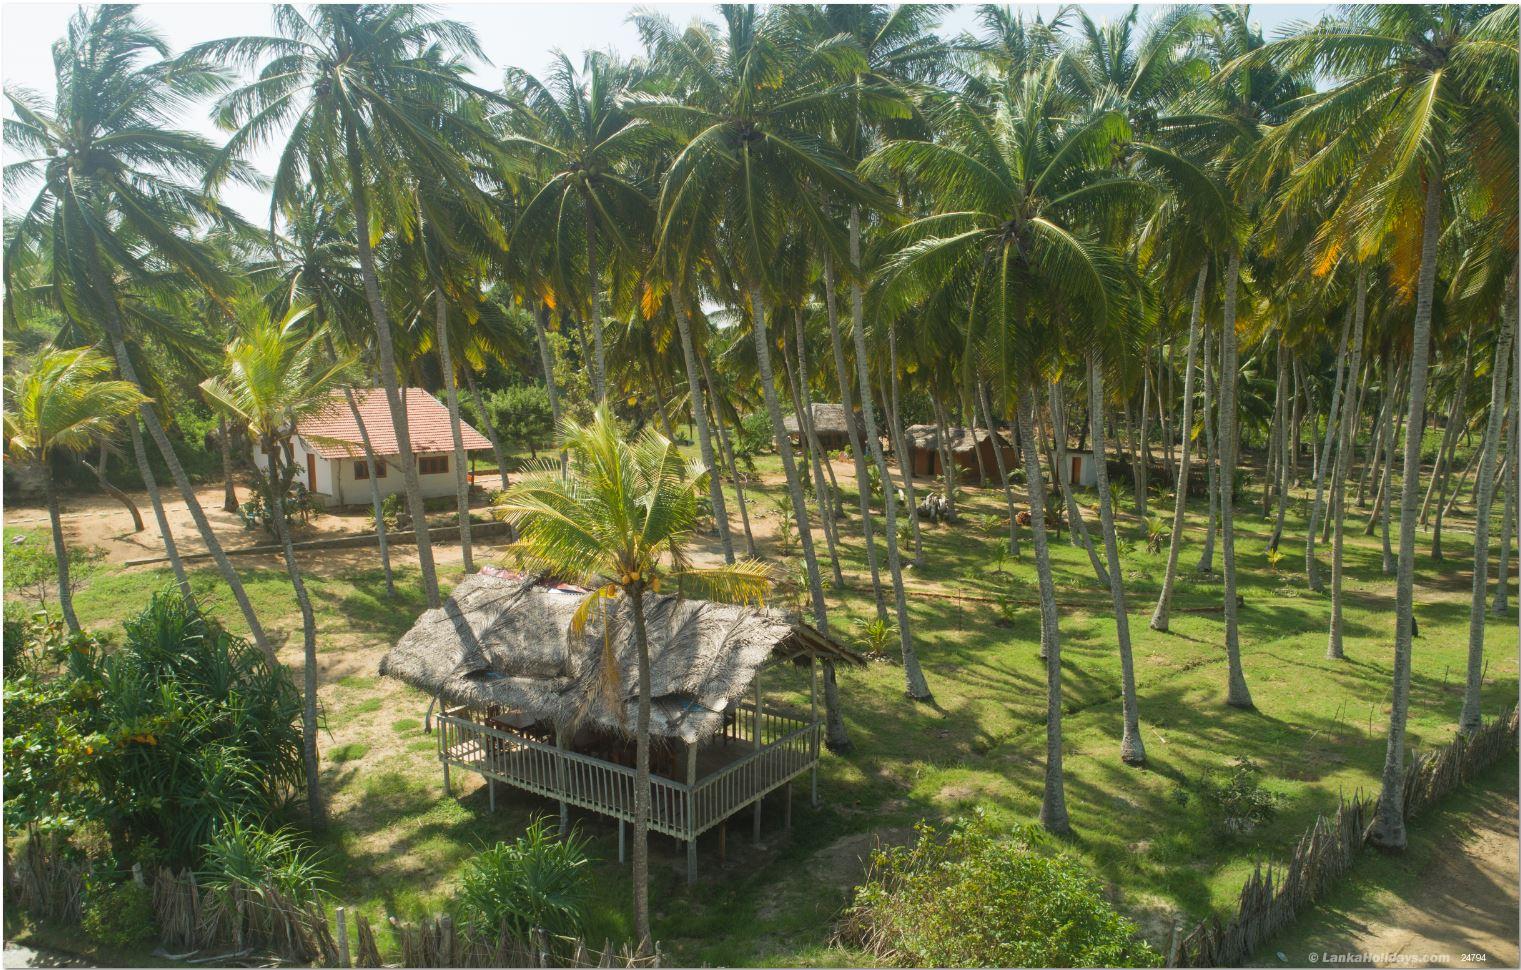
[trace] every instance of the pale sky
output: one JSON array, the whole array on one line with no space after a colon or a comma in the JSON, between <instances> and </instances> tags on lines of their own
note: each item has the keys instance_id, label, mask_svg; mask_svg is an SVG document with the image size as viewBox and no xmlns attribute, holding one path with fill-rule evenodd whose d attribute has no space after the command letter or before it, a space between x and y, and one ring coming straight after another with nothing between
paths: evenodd
<instances>
[{"instance_id":1,"label":"pale sky","mask_svg":"<svg viewBox=\"0 0 1521 970\"><path fill-rule=\"evenodd\" d=\"M504 65L513 65L538 74L548 66L553 50L564 49L578 65L582 51L609 48L630 56L641 52L641 43L628 15L639 5L657 10L680 24L698 17L714 18L716 11L711 4L519 3L492 2L439 4L441 15L472 25L491 63L477 66L476 82L496 88ZM7 86L17 84L35 89L51 99L54 90L50 45L64 34L75 3L14 2L0 1L0 75ZM263 3L142 3L139 14L161 30L175 53L202 41L236 35L269 33L271 6ZM1320 4L1254 4L1254 18L1270 37L1288 21L1314 18L1326 7ZM267 218L267 198L255 190L235 186L227 190L226 201L257 222ZM947 14L940 33L950 36L975 27L973 5L959 5ZM226 136L215 128L204 109L186 115L183 126L220 140ZM1087 4L1094 19L1122 14L1129 6L1118 4ZM267 149L253 159L255 166L268 173L273 152ZM1049 16L1057 5L1041 3L1016 5ZM1143 20L1163 7L1151 3L1143 11Z\"/></svg>"}]
</instances>

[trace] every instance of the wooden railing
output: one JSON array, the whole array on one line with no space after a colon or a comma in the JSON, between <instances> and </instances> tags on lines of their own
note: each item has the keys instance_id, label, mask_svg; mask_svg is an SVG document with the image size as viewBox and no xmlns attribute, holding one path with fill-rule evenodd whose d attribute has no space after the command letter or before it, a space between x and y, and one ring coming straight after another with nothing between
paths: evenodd
<instances>
[{"instance_id":1,"label":"wooden railing","mask_svg":"<svg viewBox=\"0 0 1521 970\"><path fill-rule=\"evenodd\" d=\"M651 830L688 840L739 809L807 770L817 758L819 727L773 711L757 711L752 705L738 705L732 724L718 744L753 745L759 730L760 746L691 786L656 775L651 775ZM632 823L634 815L635 770L478 723L465 709L442 713L436 717L439 760L528 791Z\"/></svg>"}]
</instances>

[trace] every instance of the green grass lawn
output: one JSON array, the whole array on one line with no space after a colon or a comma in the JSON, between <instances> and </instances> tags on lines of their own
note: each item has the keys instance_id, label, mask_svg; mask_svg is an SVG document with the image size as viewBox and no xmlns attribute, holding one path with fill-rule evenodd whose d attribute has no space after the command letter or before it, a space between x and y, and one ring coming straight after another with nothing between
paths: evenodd
<instances>
[{"instance_id":1,"label":"green grass lawn","mask_svg":"<svg viewBox=\"0 0 1521 970\"><path fill-rule=\"evenodd\" d=\"M1303 581L1302 498L1290 518L1277 573L1263 555L1269 527L1248 502L1237 515L1241 642L1255 712L1226 708L1221 581L1197 576L1203 504L1190 513L1170 634L1147 629L1166 555L1146 553L1143 527L1132 513L1121 517L1121 544L1148 768L1128 768L1119 761L1120 687L1112 610L1081 549L1053 541L1063 652L1067 801L1075 834L1068 844L1114 888L1115 899L1162 942L1178 909L1190 919L1227 911L1254 864L1285 856L1315 814L1333 808L1339 795L1375 790L1385 748L1393 635L1393 580L1382 575L1378 544L1360 535L1365 512L1354 510L1347 549L1346 660L1324 660L1330 597L1309 593ZM699 886L686 888L682 849L669 839L654 838L652 898L656 932L672 962L688 964L849 964L861 956L831 947L832 923L860 871L855 859L874 833L980 809L1011 820L1035 818L1042 788L1045 704L1032 547L1024 541L1024 562L998 566L1006 534L1001 493L971 489L963 498L961 524L925 528L925 565L910 572L912 632L936 703L915 705L904 697L901 667L884 661L841 675L841 696L854 754L822 760L818 810L797 793L790 833L781 832L779 806L767 806L764 845L750 847L748 817L732 828L726 865L719 865L715 832L699 842ZM444 797L432 739L420 724L429 699L376 675L377 660L424 608L415 571L403 569L392 597L372 560L364 566L317 562L311 578L323 661L323 782L332 821L317 837L337 872L336 898L381 922L388 913L411 918L443 907L460 865L483 845L518 834L532 814L555 811L553 803L499 790L494 815L478 779L455 776L455 798ZM1418 750L1448 742L1459 710L1466 651L1470 561L1461 554L1471 523L1449 519L1446 562L1433 564L1420 543L1409 743ZM1271 823L1230 840L1208 832L1198 812L1178 801L1185 783L1244 754L1260 765L1281 809ZM591 939L627 937L630 917L627 869L616 863L616 828L604 818L577 816L597 858ZM167 570L97 570L75 599L82 621L110 626L170 580ZM243 572L260 617L284 639L283 659L299 662L299 618L283 571L270 564ZM841 526L848 588L829 591L831 629L848 637L853 619L874 615L853 514ZM1485 711L1492 715L1517 697L1514 614L1489 626ZM196 592L236 628L236 611L213 569L195 571ZM772 698L806 705L806 671L775 674ZM770 528L781 487L751 490L751 515ZM1017 605L1007 626L985 598L1008 593ZM1153 497L1153 511L1169 511L1171 497ZM458 581L458 566L443 570L447 587Z\"/></svg>"}]
</instances>

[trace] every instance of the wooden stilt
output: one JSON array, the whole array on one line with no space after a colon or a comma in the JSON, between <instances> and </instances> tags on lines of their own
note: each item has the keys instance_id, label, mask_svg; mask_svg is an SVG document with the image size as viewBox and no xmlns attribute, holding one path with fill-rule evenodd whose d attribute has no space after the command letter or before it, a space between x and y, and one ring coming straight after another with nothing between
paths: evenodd
<instances>
[{"instance_id":1,"label":"wooden stilt","mask_svg":"<svg viewBox=\"0 0 1521 970\"><path fill-rule=\"evenodd\" d=\"M687 884L691 885L695 882L697 853L696 842L696 838L694 837L686 840L687 860Z\"/></svg>"},{"instance_id":2,"label":"wooden stilt","mask_svg":"<svg viewBox=\"0 0 1521 970\"><path fill-rule=\"evenodd\" d=\"M792 813L792 784L789 780L784 787L784 829L790 830Z\"/></svg>"},{"instance_id":3,"label":"wooden stilt","mask_svg":"<svg viewBox=\"0 0 1521 970\"><path fill-rule=\"evenodd\" d=\"M757 798L754 803L753 828L752 839L753 843L759 845L761 837L763 796Z\"/></svg>"},{"instance_id":4,"label":"wooden stilt","mask_svg":"<svg viewBox=\"0 0 1521 970\"><path fill-rule=\"evenodd\" d=\"M447 761L442 761L443 781L443 789L446 796L452 795L450 780L450 768Z\"/></svg>"},{"instance_id":5,"label":"wooden stilt","mask_svg":"<svg viewBox=\"0 0 1521 970\"><path fill-rule=\"evenodd\" d=\"M489 811L495 812L495 779L488 776L487 780L488 792L488 801Z\"/></svg>"},{"instance_id":6,"label":"wooden stilt","mask_svg":"<svg viewBox=\"0 0 1521 970\"><path fill-rule=\"evenodd\" d=\"M719 824L719 856L721 864L726 863L726 851L727 817Z\"/></svg>"},{"instance_id":7,"label":"wooden stilt","mask_svg":"<svg viewBox=\"0 0 1521 970\"><path fill-rule=\"evenodd\" d=\"M622 818L618 818L618 860L620 864L624 862L626 858L625 841L625 829L626 823Z\"/></svg>"},{"instance_id":8,"label":"wooden stilt","mask_svg":"<svg viewBox=\"0 0 1521 970\"><path fill-rule=\"evenodd\" d=\"M559 831L562 836L569 832L568 803L562 800L559 803ZM565 761L561 756L557 761L556 771L557 779L557 788L561 791L565 791ZM563 753L566 749L568 742L558 724L555 729L555 745L559 752Z\"/></svg>"}]
</instances>

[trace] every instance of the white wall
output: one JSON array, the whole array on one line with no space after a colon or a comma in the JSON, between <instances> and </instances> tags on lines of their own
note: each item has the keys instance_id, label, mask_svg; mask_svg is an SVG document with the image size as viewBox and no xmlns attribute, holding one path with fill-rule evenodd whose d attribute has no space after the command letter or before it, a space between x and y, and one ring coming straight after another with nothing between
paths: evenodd
<instances>
[{"instance_id":1,"label":"white wall","mask_svg":"<svg viewBox=\"0 0 1521 970\"><path fill-rule=\"evenodd\" d=\"M318 501L325 505L368 505L371 501L371 492L368 480L357 477L356 467L364 464L364 456L340 459L315 458L316 480L315 487L308 481L307 468L308 448L299 434L292 442L295 466L298 470L296 479L313 491ZM420 453L416 457L448 457L449 465L448 472L418 475L424 499L455 495L455 472L453 451ZM376 463L387 463L387 474L377 479L382 497L403 491L405 483L397 455L376 457ZM267 473L267 458L255 447L254 459L259 468ZM467 452L465 469L469 471L469 456Z\"/></svg>"}]
</instances>

